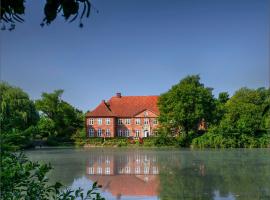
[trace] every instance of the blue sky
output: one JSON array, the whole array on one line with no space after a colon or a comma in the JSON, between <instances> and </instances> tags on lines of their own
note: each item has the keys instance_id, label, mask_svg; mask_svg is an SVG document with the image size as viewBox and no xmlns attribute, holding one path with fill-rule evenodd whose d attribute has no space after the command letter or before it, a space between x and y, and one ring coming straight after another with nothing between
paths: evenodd
<instances>
[{"instance_id":1,"label":"blue sky","mask_svg":"<svg viewBox=\"0 0 270 200\"><path fill-rule=\"evenodd\" d=\"M174 84L187 75L194 74L200 74L202 82L207 86L213 87L215 95L223 91L228 91L231 95L236 90L244 86L253 88L269 86L269 70L270 0L147 0L91 0L95 7L99 10L99 14L92 12L90 18L84 20L84 28L80 29L77 22L66 24L61 16L49 26L41 28L39 24L43 18L43 1L33 1L27 0L25 23L17 25L14 32L1 31L1 79L24 89L33 100L39 98L42 92L51 92L56 89L65 89L63 99L80 109L84 111L92 109L103 99L108 99L119 91L124 95L157 95L166 91Z\"/></svg>"}]
</instances>

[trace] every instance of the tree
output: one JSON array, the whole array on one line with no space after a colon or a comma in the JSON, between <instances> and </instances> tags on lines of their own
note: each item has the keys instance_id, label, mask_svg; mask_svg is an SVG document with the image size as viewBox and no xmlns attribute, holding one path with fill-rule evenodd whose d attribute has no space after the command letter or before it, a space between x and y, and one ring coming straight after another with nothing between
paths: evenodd
<instances>
[{"instance_id":1,"label":"tree","mask_svg":"<svg viewBox=\"0 0 270 200\"><path fill-rule=\"evenodd\" d=\"M229 99L229 94L226 92L222 92L220 93L219 94L219 95L217 99L215 99L215 109L213 113L213 124L218 125L223 117L226 111L225 110L225 105L226 103Z\"/></svg>"},{"instance_id":2,"label":"tree","mask_svg":"<svg viewBox=\"0 0 270 200\"><path fill-rule=\"evenodd\" d=\"M85 17L89 18L92 5L89 0L46 0L44 7L44 14L45 16L40 26L48 25L55 20L58 14L62 14L66 21L72 22L76 20L80 13L79 22L79 26L83 28L82 19ZM25 12L25 0L1 0L1 9L0 22L3 26L2 25L2 30L6 29L5 23L6 24L10 25L9 30L14 30L16 22L22 23L24 21L23 16ZM80 12L81 8L83 10Z\"/></svg>"},{"instance_id":3,"label":"tree","mask_svg":"<svg viewBox=\"0 0 270 200\"><path fill-rule=\"evenodd\" d=\"M198 125L203 119L209 123L212 121L212 114L215 106L211 88L207 88L200 82L200 78L197 74L192 76L188 76L175 85L167 92L161 95L159 99L158 106L160 111L160 115L159 120L163 126L168 126L168 128L173 129L178 133L179 131L188 134L189 131L197 131Z\"/></svg>"},{"instance_id":4,"label":"tree","mask_svg":"<svg viewBox=\"0 0 270 200\"><path fill-rule=\"evenodd\" d=\"M234 134L238 135L241 134L252 135L254 136L262 130L266 128L262 123L264 116L264 111L267 107L267 102L270 96L269 91L263 88L255 89L242 88L235 92L235 93L231 98L225 105L226 112L221 122L221 128L225 134Z\"/></svg>"},{"instance_id":5,"label":"tree","mask_svg":"<svg viewBox=\"0 0 270 200\"><path fill-rule=\"evenodd\" d=\"M63 137L69 137L76 132L77 129L83 128L84 120L83 113L61 99L61 97L64 91L62 90L56 90L52 93L42 93L42 98L35 102L37 109L41 112L42 120L39 124L39 128L41 129L41 132L48 134L46 135L51 135Z\"/></svg>"},{"instance_id":6,"label":"tree","mask_svg":"<svg viewBox=\"0 0 270 200\"><path fill-rule=\"evenodd\" d=\"M29 99L29 97L22 89L9 85L8 83L2 82L0 85L0 100L1 104L0 111L1 140L1 149L3 145L10 145L14 147L22 147L29 144L33 138L37 131L35 127L37 122L38 122L39 116L37 112L33 101Z\"/></svg>"}]
</instances>

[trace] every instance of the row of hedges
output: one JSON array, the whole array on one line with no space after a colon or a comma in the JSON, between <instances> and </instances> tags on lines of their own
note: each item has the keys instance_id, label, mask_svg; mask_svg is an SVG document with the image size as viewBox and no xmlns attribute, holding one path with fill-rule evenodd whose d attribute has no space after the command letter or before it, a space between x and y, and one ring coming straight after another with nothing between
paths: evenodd
<instances>
[{"instance_id":1,"label":"row of hedges","mask_svg":"<svg viewBox=\"0 0 270 200\"><path fill-rule=\"evenodd\" d=\"M259 137L249 136L245 135L241 135L237 138L237 133L235 137L227 137L220 134L207 133L195 139L192 142L192 147L199 148L265 148L270 147L270 135L268 134L263 135Z\"/></svg>"},{"instance_id":2,"label":"row of hedges","mask_svg":"<svg viewBox=\"0 0 270 200\"><path fill-rule=\"evenodd\" d=\"M177 146L177 142L176 138L170 137L151 137L143 138L143 143L140 143L138 139L135 139L132 141L131 142L128 138L124 137L110 138L106 138L95 137L91 138L85 138L87 139L80 138L75 141L75 144L78 146L82 146L86 145L93 146L115 146L119 147L128 146L143 146L147 147L162 146Z\"/></svg>"}]
</instances>

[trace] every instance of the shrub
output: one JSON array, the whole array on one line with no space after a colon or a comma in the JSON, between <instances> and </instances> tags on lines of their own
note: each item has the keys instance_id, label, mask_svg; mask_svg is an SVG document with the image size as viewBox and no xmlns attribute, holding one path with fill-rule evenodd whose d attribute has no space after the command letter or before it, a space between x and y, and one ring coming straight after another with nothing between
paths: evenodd
<instances>
[{"instance_id":1,"label":"shrub","mask_svg":"<svg viewBox=\"0 0 270 200\"><path fill-rule=\"evenodd\" d=\"M25 199L34 200L38 199L47 200L55 200L82 199L88 199L105 200L101 196L97 191L99 187L96 182L92 185L92 189L89 190L85 196L81 188L74 191L70 189L64 189L61 183L56 183L50 186L46 177L46 174L53 168L49 165L45 164L40 164L37 162L33 162L29 161L23 153L13 153L5 151L1 151L1 180L0 184L1 190L1 199Z\"/></svg>"}]
</instances>

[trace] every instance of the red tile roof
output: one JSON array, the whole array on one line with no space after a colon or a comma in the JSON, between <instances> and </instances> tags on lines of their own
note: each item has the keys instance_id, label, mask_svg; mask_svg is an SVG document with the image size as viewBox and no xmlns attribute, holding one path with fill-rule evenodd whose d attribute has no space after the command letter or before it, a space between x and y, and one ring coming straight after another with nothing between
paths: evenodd
<instances>
[{"instance_id":1,"label":"red tile roof","mask_svg":"<svg viewBox=\"0 0 270 200\"><path fill-rule=\"evenodd\" d=\"M149 110L158 115L159 111L157 106L158 96L114 96L107 102L103 101L92 111L87 113L86 116L99 117L115 116L120 117L132 117L141 112L145 110Z\"/></svg>"}]
</instances>

